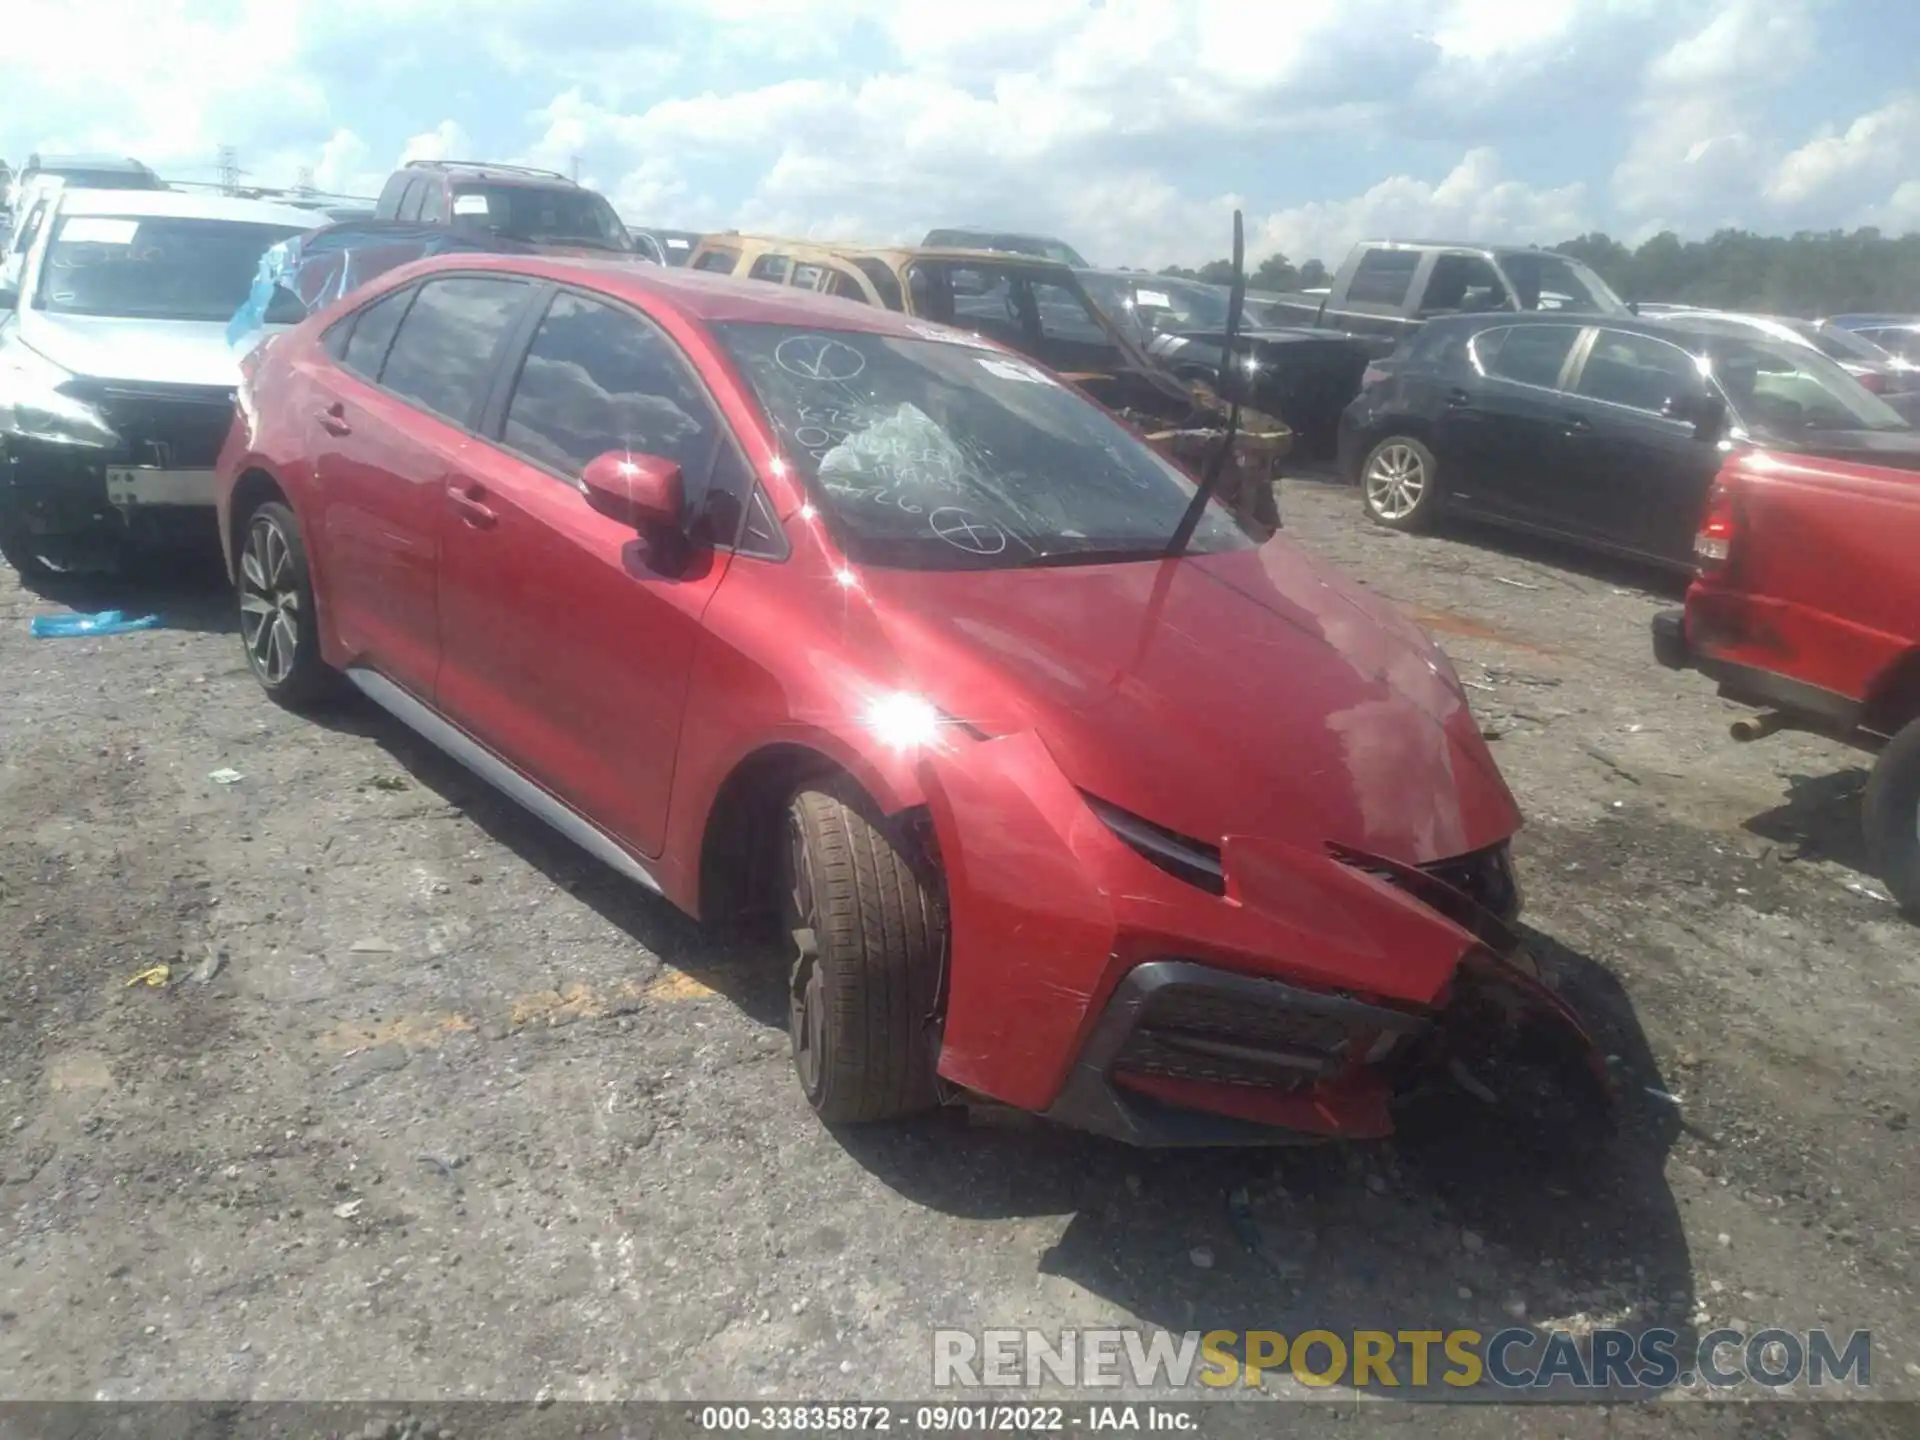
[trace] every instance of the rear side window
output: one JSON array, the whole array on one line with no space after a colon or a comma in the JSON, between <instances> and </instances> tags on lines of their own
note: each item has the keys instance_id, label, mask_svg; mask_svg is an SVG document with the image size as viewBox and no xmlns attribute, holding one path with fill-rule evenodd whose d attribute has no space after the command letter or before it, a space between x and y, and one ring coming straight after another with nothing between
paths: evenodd
<instances>
[{"instance_id":1,"label":"rear side window","mask_svg":"<svg viewBox=\"0 0 1920 1440\"><path fill-rule=\"evenodd\" d=\"M1419 252L1376 249L1363 256L1349 285L1347 300L1353 303L1393 306L1403 303L1422 256Z\"/></svg>"},{"instance_id":2,"label":"rear side window","mask_svg":"<svg viewBox=\"0 0 1920 1440\"><path fill-rule=\"evenodd\" d=\"M851 276L837 271L829 272L827 292L832 296L864 304L869 303L864 290Z\"/></svg>"},{"instance_id":3,"label":"rear side window","mask_svg":"<svg viewBox=\"0 0 1920 1440\"><path fill-rule=\"evenodd\" d=\"M721 249L711 250L700 256L694 262L692 268L731 275L739 258L737 252Z\"/></svg>"},{"instance_id":4,"label":"rear side window","mask_svg":"<svg viewBox=\"0 0 1920 1440\"><path fill-rule=\"evenodd\" d=\"M456 424L470 425L491 378L497 347L514 322L529 288L525 281L491 277L467 276L432 280L422 284L395 337L380 376L381 387Z\"/></svg>"},{"instance_id":5,"label":"rear side window","mask_svg":"<svg viewBox=\"0 0 1920 1440\"><path fill-rule=\"evenodd\" d=\"M791 262L787 256L775 254L766 254L755 260L750 269L748 278L776 283L785 283L789 272Z\"/></svg>"},{"instance_id":6,"label":"rear side window","mask_svg":"<svg viewBox=\"0 0 1920 1440\"><path fill-rule=\"evenodd\" d=\"M402 221L413 221L419 219L428 188L425 180L417 178L409 183L400 204L397 218Z\"/></svg>"},{"instance_id":7,"label":"rear side window","mask_svg":"<svg viewBox=\"0 0 1920 1440\"><path fill-rule=\"evenodd\" d=\"M622 309L565 291L556 295L531 342L506 411L502 443L563 474L576 477L591 459L611 451L659 455L682 466L685 499L690 511L700 503L724 428L695 375L672 341L651 324Z\"/></svg>"},{"instance_id":8,"label":"rear side window","mask_svg":"<svg viewBox=\"0 0 1920 1440\"><path fill-rule=\"evenodd\" d=\"M1674 344L1640 334L1602 330L1582 365L1575 389L1580 395L1657 414L1670 399L1704 393L1705 382L1692 356Z\"/></svg>"},{"instance_id":9,"label":"rear side window","mask_svg":"<svg viewBox=\"0 0 1920 1440\"><path fill-rule=\"evenodd\" d=\"M370 382L377 382L395 334L415 293L412 287L384 297L362 310L354 320L340 361L344 367Z\"/></svg>"},{"instance_id":10,"label":"rear side window","mask_svg":"<svg viewBox=\"0 0 1920 1440\"><path fill-rule=\"evenodd\" d=\"M899 281L892 271L878 259L870 257L858 257L855 262L861 271L874 286L882 302L887 308L898 311L904 309L904 299Z\"/></svg>"},{"instance_id":11,"label":"rear side window","mask_svg":"<svg viewBox=\"0 0 1920 1440\"><path fill-rule=\"evenodd\" d=\"M1481 368L1487 375L1520 383L1548 388L1558 388L1563 367L1581 331L1577 326L1540 325L1507 327L1482 333L1473 343L1474 354Z\"/></svg>"}]
</instances>

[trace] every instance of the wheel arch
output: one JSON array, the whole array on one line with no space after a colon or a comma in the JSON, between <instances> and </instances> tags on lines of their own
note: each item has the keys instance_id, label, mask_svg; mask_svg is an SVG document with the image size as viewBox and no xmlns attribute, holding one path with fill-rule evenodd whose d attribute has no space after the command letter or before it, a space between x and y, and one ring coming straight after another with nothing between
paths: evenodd
<instances>
[{"instance_id":1,"label":"wheel arch","mask_svg":"<svg viewBox=\"0 0 1920 1440\"><path fill-rule=\"evenodd\" d=\"M1920 719L1920 646L1913 646L1897 657L1880 672L1869 689L1863 714L1863 724L1876 732L1890 736L1908 724Z\"/></svg>"},{"instance_id":2,"label":"wheel arch","mask_svg":"<svg viewBox=\"0 0 1920 1440\"><path fill-rule=\"evenodd\" d=\"M246 524L260 505L276 499L291 506L291 500L286 490L270 472L258 464L246 468L235 482L229 503L227 522L221 537L222 549L230 581L237 582L238 557Z\"/></svg>"}]
</instances>

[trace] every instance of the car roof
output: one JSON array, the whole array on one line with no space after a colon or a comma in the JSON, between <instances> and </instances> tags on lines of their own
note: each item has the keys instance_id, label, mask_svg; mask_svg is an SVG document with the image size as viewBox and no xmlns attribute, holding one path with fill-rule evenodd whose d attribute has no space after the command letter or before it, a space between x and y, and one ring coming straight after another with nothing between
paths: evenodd
<instances>
[{"instance_id":1,"label":"car roof","mask_svg":"<svg viewBox=\"0 0 1920 1440\"><path fill-rule=\"evenodd\" d=\"M25 168L43 171L60 168L70 168L143 174L152 173L148 166L130 157L99 154L36 154L29 157Z\"/></svg>"},{"instance_id":2,"label":"car roof","mask_svg":"<svg viewBox=\"0 0 1920 1440\"><path fill-rule=\"evenodd\" d=\"M287 226L302 230L318 228L325 221L321 212L272 202L192 192L70 188L60 191L59 211L63 216L92 215L123 217L199 218Z\"/></svg>"},{"instance_id":3,"label":"car roof","mask_svg":"<svg viewBox=\"0 0 1920 1440\"><path fill-rule=\"evenodd\" d=\"M1551 254L1563 259L1572 260L1578 259L1535 245L1493 244L1470 241L1422 239L1376 239L1361 240L1355 249L1372 249L1381 248L1423 251L1457 251L1499 256L1527 254Z\"/></svg>"},{"instance_id":4,"label":"car roof","mask_svg":"<svg viewBox=\"0 0 1920 1440\"><path fill-rule=\"evenodd\" d=\"M684 316L703 323L751 322L927 339L930 322L880 307L830 297L807 290L680 267L665 267L631 259L601 259L569 256L460 254L435 257L406 267L410 278L426 278L445 271L484 269L532 275L643 303L663 301Z\"/></svg>"},{"instance_id":5,"label":"car roof","mask_svg":"<svg viewBox=\"0 0 1920 1440\"><path fill-rule=\"evenodd\" d=\"M1703 315L1691 312L1642 317L1602 315L1585 312L1493 312L1437 317L1426 322L1428 330L1436 327L1480 333L1498 328L1550 325L1570 326L1577 329L1592 327L1638 334L1698 346L1708 341L1752 336L1758 343L1807 347L1808 341L1771 334L1767 325L1721 316Z\"/></svg>"},{"instance_id":6,"label":"car roof","mask_svg":"<svg viewBox=\"0 0 1920 1440\"><path fill-rule=\"evenodd\" d=\"M797 257L810 256L848 261L872 257L893 268L916 259L943 259L1008 268L1016 267L1073 273L1067 263L1024 253L971 248L932 246L867 246L847 242L817 241L770 235L727 232L705 236L703 244L719 247L772 249Z\"/></svg>"}]
</instances>

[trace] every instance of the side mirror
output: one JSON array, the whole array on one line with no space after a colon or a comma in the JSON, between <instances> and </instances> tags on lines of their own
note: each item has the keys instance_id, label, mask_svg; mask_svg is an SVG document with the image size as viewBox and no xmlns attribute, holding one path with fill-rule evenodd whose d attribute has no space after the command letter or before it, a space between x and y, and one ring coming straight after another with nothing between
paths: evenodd
<instances>
[{"instance_id":1,"label":"side mirror","mask_svg":"<svg viewBox=\"0 0 1920 1440\"><path fill-rule=\"evenodd\" d=\"M1636 316L1640 316L1640 303L1636 300L1627 303L1627 309L1630 314Z\"/></svg>"},{"instance_id":2,"label":"side mirror","mask_svg":"<svg viewBox=\"0 0 1920 1440\"><path fill-rule=\"evenodd\" d=\"M1661 413L1664 417L1692 424L1695 438L1703 441L1716 442L1721 438L1727 418L1727 405L1720 397L1709 394L1671 396L1662 404Z\"/></svg>"},{"instance_id":3,"label":"side mirror","mask_svg":"<svg viewBox=\"0 0 1920 1440\"><path fill-rule=\"evenodd\" d=\"M603 512L634 525L637 530L662 529L679 531L685 519L683 477L680 465L658 456L625 452L607 452L588 462L581 475L590 503Z\"/></svg>"},{"instance_id":4,"label":"side mirror","mask_svg":"<svg viewBox=\"0 0 1920 1440\"><path fill-rule=\"evenodd\" d=\"M296 294L283 286L276 286L261 322L267 325L296 325L304 321L309 313L305 305Z\"/></svg>"}]
</instances>

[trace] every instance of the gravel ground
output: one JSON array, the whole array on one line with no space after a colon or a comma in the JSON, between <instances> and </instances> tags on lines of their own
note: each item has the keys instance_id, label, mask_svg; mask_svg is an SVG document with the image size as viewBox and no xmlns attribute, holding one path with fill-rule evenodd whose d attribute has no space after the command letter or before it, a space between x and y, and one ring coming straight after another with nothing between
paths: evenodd
<instances>
[{"instance_id":1,"label":"gravel ground","mask_svg":"<svg viewBox=\"0 0 1920 1440\"><path fill-rule=\"evenodd\" d=\"M315 725L268 705L246 672L217 588L37 596L0 577L0 1384L6 1396L333 1399L925 1396L934 1327L1406 1328L1607 1323L1872 1328L1879 1393L1920 1396L1913 1269L1920 1217L1912 1138L1920 937L1859 869L1857 757L1801 736L1736 747L1708 683L1653 666L1646 622L1675 592L1650 576L1483 534L1408 538L1365 526L1350 490L1295 480L1282 500L1293 536L1404 604L1453 654L1529 821L1517 845L1535 939L1619 1059L1629 1103L1621 1135L1552 1171L1506 1153L1445 1115L1426 1117L1390 1146L1157 1156L983 1112L836 1136L812 1120L789 1073L779 975L755 955L726 952L367 708ZM91 641L29 639L28 615L67 602L160 607L163 629ZM170 984L129 984L162 963Z\"/></svg>"}]
</instances>

